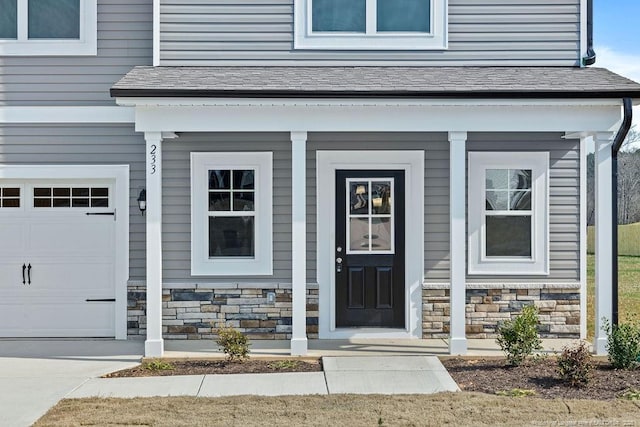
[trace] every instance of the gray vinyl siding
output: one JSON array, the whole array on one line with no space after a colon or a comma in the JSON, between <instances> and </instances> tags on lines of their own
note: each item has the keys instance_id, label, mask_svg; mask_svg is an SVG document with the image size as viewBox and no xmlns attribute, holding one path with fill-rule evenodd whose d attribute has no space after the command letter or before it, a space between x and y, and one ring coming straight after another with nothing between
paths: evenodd
<instances>
[{"instance_id":1,"label":"gray vinyl siding","mask_svg":"<svg viewBox=\"0 0 640 427\"><path fill-rule=\"evenodd\" d=\"M550 171L549 180L549 243L550 275L543 277L513 277L505 276L493 277L469 276L469 282L497 283L502 282L575 282L579 280L580 248L580 195L579 140L563 140L561 134L543 133L520 134L484 133L469 133L467 151L545 151L549 152Z\"/></svg>"},{"instance_id":2,"label":"gray vinyl siding","mask_svg":"<svg viewBox=\"0 0 640 427\"><path fill-rule=\"evenodd\" d=\"M316 150L424 150L425 171L424 186L425 191L424 202L425 221L424 226L424 252L425 275L427 279L444 281L448 280L449 256L449 145L446 134L442 133L310 133L308 137L307 164L307 204L308 268L308 280L316 280L315 268L316 234ZM407 224L407 230L411 225Z\"/></svg>"},{"instance_id":3,"label":"gray vinyl siding","mask_svg":"<svg viewBox=\"0 0 640 427\"><path fill-rule=\"evenodd\" d=\"M163 143L163 251L165 283L291 283L291 146L288 134L272 133L257 134L245 133L184 133L176 140L168 140ZM190 274L191 233L190 226L190 152L272 151L274 179L273 206L274 276L244 276L193 278ZM424 196L424 267L425 281L433 283L446 283L449 279L449 144L445 133L309 133L306 158L307 176L307 279L310 284L317 282L316 267L317 218L316 191L316 150L423 150L425 162ZM550 153L550 275L543 277L511 276L469 276L469 282L484 283L576 282L579 277L579 142L572 140L563 140L560 134L541 133L529 134L469 133L468 151L545 151Z\"/></svg>"},{"instance_id":4,"label":"gray vinyl siding","mask_svg":"<svg viewBox=\"0 0 640 427\"><path fill-rule=\"evenodd\" d=\"M580 55L580 0L449 0L449 48L445 51L318 51L293 49L293 0L161 0L161 65L206 65L219 64L276 63L284 65L308 64L341 64L345 65L373 63L383 64L470 65L535 65L539 64L565 66L578 65Z\"/></svg>"},{"instance_id":5,"label":"gray vinyl siding","mask_svg":"<svg viewBox=\"0 0 640 427\"><path fill-rule=\"evenodd\" d=\"M142 136L134 131L133 125L11 125L3 124L0 135L0 160L1 164L20 165L48 165L63 164L68 165L129 164L130 171L130 278L143 279L145 274L145 219L140 213L136 200L139 190L145 186L144 157L145 144Z\"/></svg>"},{"instance_id":6,"label":"gray vinyl siding","mask_svg":"<svg viewBox=\"0 0 640 427\"><path fill-rule=\"evenodd\" d=\"M228 283L240 281L247 283L291 283L291 145L289 134L277 133L185 133L175 140L164 140L163 146L163 278L165 283ZM192 277L190 273L191 269L191 224L190 152L263 152L272 151L273 158L273 276Z\"/></svg>"},{"instance_id":7,"label":"gray vinyl siding","mask_svg":"<svg viewBox=\"0 0 640 427\"><path fill-rule=\"evenodd\" d=\"M152 65L152 0L98 0L98 56L0 56L0 106L61 105L114 105L114 101L109 94L110 87L136 65Z\"/></svg>"}]
</instances>

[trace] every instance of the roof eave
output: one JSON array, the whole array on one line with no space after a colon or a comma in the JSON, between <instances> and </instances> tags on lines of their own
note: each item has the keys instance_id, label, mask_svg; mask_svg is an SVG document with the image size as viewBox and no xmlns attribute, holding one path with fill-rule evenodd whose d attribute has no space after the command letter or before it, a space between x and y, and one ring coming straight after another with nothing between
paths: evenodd
<instances>
[{"instance_id":1,"label":"roof eave","mask_svg":"<svg viewBox=\"0 0 640 427\"><path fill-rule=\"evenodd\" d=\"M498 91L369 91L309 91L287 90L241 90L177 89L126 89L114 87L110 89L110 97L129 98L266 98L319 98L323 99L332 98L360 99L365 98L459 98L486 99L600 99L623 98L640 98L640 90L636 91L623 90L619 91L604 90L600 91Z\"/></svg>"}]
</instances>

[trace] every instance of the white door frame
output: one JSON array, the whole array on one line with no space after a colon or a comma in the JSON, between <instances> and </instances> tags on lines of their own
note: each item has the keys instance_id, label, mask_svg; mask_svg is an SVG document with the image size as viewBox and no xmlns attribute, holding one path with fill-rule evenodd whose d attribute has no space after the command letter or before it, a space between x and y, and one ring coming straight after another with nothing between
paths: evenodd
<instances>
[{"instance_id":1,"label":"white door frame","mask_svg":"<svg viewBox=\"0 0 640 427\"><path fill-rule=\"evenodd\" d=\"M110 179L115 180L114 205L116 214L114 218L116 223L115 238L115 295L116 301L114 305L115 313L115 339L127 339L127 284L129 273L129 165L0 165L0 179Z\"/></svg>"},{"instance_id":2,"label":"white door frame","mask_svg":"<svg viewBox=\"0 0 640 427\"><path fill-rule=\"evenodd\" d=\"M316 162L317 194L317 277L319 285L319 339L370 338L421 338L422 296L424 253L424 151L330 151L318 150ZM405 170L405 231L406 236L405 243L405 328L335 328L335 229L336 189L335 172L340 169L355 170L377 169L398 170Z\"/></svg>"}]
</instances>

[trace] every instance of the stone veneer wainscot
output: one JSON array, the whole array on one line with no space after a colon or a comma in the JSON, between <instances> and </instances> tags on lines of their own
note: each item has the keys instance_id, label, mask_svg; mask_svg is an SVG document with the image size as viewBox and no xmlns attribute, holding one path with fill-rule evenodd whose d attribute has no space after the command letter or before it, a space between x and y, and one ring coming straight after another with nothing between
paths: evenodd
<instances>
[{"instance_id":1,"label":"stone veneer wainscot","mask_svg":"<svg viewBox=\"0 0 640 427\"><path fill-rule=\"evenodd\" d=\"M291 305L291 285L278 285L271 287L244 287L240 285L234 285L221 288L206 288L202 287L163 289L163 339L216 339L215 328L222 326L232 327L246 334L251 339L291 339L292 316ZM145 286L131 284L128 289L128 336L146 336L146 297ZM317 338L318 328L318 286L309 286L307 290L307 334L309 338ZM269 303L267 297L268 292L273 292L277 295L274 303Z\"/></svg>"},{"instance_id":2,"label":"stone veneer wainscot","mask_svg":"<svg viewBox=\"0 0 640 427\"><path fill-rule=\"evenodd\" d=\"M467 284L466 297L466 338L496 338L498 323L513 318L520 313L524 305L533 304L539 308L539 331L542 338L580 338L580 285L564 284L560 285L528 284L524 285L510 284L489 285L481 284ZM425 284L423 288L423 338L448 338L450 323L449 285Z\"/></svg>"}]
</instances>

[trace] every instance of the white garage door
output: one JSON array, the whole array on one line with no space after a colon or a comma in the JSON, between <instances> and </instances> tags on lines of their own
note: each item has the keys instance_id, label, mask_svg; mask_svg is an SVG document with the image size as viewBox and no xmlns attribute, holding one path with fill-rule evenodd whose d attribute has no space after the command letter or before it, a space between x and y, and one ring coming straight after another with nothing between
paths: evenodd
<instances>
[{"instance_id":1,"label":"white garage door","mask_svg":"<svg viewBox=\"0 0 640 427\"><path fill-rule=\"evenodd\" d=\"M113 337L115 333L115 216L113 197L114 182L106 180L87 180L23 181L0 180L0 337Z\"/></svg>"}]
</instances>

